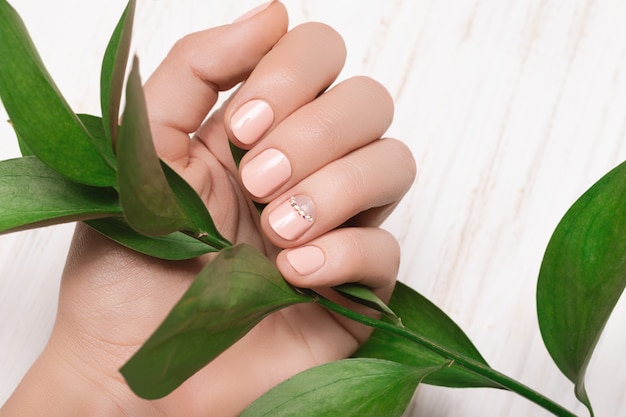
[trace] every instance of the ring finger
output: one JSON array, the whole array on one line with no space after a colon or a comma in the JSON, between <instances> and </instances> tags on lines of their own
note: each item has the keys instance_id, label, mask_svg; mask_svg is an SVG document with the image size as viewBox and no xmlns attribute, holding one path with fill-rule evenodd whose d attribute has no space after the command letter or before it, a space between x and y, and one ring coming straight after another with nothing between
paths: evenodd
<instances>
[{"instance_id":1,"label":"ring finger","mask_svg":"<svg viewBox=\"0 0 626 417\"><path fill-rule=\"evenodd\" d=\"M364 212L378 211L378 216L368 215L368 222L373 226L378 225L389 211L384 209L395 205L408 190L415 177L415 164L410 151L403 143L394 139L381 139L354 151L328 164L303 180L271 202L263 211L261 222L264 232L275 245L283 248L301 245L306 242L340 226L352 218Z\"/></svg>"}]
</instances>

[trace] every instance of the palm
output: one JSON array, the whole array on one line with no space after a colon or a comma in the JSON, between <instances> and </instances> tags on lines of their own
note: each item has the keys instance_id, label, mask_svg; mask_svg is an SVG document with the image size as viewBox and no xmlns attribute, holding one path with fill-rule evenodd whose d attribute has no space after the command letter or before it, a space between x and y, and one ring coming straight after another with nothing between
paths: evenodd
<instances>
[{"instance_id":1,"label":"palm","mask_svg":"<svg viewBox=\"0 0 626 417\"><path fill-rule=\"evenodd\" d=\"M251 243L276 262L286 279L298 286L327 287L356 280L373 288L383 300L391 295L398 266L399 249L394 238L377 227L408 189L415 175L415 163L406 146L392 139L378 140L390 124L394 105L383 86L366 77L351 79L317 97L339 74L345 58L345 48L339 34L321 24L304 25L287 33L287 15L280 2L274 2L249 24L228 25L196 34L176 46L144 86L154 141L158 154L193 186L206 204L220 232L233 243ZM50 345L70 345L73 362L86 369L123 403L126 414L143 415L234 415L268 389L288 377L311 366L348 356L370 332L362 326L338 317L314 304L296 305L269 316L242 339L166 398L148 403L137 398L124 384L118 370L161 323L208 257L182 262L168 262L142 256L121 247L79 224L62 283L58 321ZM223 120L232 120L232 112L259 95L271 103L275 115L267 137L251 145L251 154L269 145L286 151L294 169L292 176L258 201L278 205L281 193L308 193L319 209L333 208L319 215L306 232L290 240L272 232L266 216L260 218L241 182L228 145L229 127ZM312 244L325 253L322 267L314 272L300 273L286 258L281 248L296 248ZM227 105L204 121L216 102L218 92L227 90L246 80ZM363 227L337 228L350 220ZM293 138L308 138L294 147ZM389 161L394 160L395 170L388 170Z\"/></svg>"},{"instance_id":2,"label":"palm","mask_svg":"<svg viewBox=\"0 0 626 417\"><path fill-rule=\"evenodd\" d=\"M143 343L186 289L206 258L185 262L167 262L149 258L117 246L81 225L77 231L63 282L60 314L68 328L81 330L82 339L89 342L98 353L95 357L101 364L111 364L107 372L113 377L117 370ZM351 332L352 328L343 326L330 314L317 305L302 305L292 307L274 314L266 319L234 347L192 378L173 394L150 405L165 411L176 411L185 415L212 415L211 411L227 414L226 409L232 407L234 412L245 404L244 398L251 400L272 386L299 371L320 363L345 357L359 345ZM204 145L204 141L194 140L184 167L180 159L172 164L189 182L202 178L202 185L198 190L207 203L220 231L234 243L244 242L256 245L270 257L278 250L263 237L258 224L258 214L234 179L236 175L218 111L203 134L211 135L209 142L218 148L213 152ZM239 402L224 396L221 404L212 394L229 385L224 378L244 378L255 374L258 382L248 387L249 392L238 392Z\"/></svg>"}]
</instances>

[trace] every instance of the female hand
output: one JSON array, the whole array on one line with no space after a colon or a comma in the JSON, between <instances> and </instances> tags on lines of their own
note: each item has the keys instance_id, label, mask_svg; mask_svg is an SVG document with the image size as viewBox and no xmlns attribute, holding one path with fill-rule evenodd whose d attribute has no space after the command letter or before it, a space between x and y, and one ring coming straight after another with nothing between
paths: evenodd
<instances>
[{"instance_id":1,"label":"female hand","mask_svg":"<svg viewBox=\"0 0 626 417\"><path fill-rule=\"evenodd\" d=\"M408 148L394 139L380 139L392 121L393 103L383 86L366 77L349 78L328 89L342 69L346 51L341 37L332 29L320 23L307 23L287 32L287 16L284 6L275 0L230 25L192 34L179 41L144 86L154 140L159 155L191 183L206 202L220 232L232 242L246 242L259 247L274 261L287 280L297 287L324 288L347 282L359 282L372 288L382 298L387 300L393 289L399 261L399 248L394 238L378 227L409 188L415 174L415 165ZM336 316L316 305L298 305L270 315L235 345L165 398L153 401L141 400L130 391L118 371L155 329L190 284L206 258L185 262L162 262L122 248L83 225L78 225L62 282L57 321L47 347L1 412L7 415L146 415L227 416L236 415L268 389L289 377L312 366L349 356L367 337L371 330ZM219 93L242 83L241 87L209 117ZM229 137L237 147L249 150L236 168L228 144ZM253 200L267 205L259 219Z\"/></svg>"}]
</instances>

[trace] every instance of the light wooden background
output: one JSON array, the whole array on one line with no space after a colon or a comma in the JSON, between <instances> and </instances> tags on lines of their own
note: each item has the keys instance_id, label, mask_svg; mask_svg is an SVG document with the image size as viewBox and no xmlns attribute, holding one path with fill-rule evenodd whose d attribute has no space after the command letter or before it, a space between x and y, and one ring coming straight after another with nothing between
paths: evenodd
<instances>
[{"instance_id":1,"label":"light wooden background","mask_svg":"<svg viewBox=\"0 0 626 417\"><path fill-rule=\"evenodd\" d=\"M463 327L492 366L538 389L581 415L587 414L573 399L571 384L558 372L543 347L536 322L534 295L536 278L544 248L558 220L578 195L626 156L626 1L612 0L285 0L294 24L316 19L331 24L344 35L350 53L343 76L365 74L380 80L392 93L397 103L396 120L389 134L405 140L412 148L420 170L415 186L386 226L401 240L404 256L400 278L436 302ZM54 319L59 278L73 225L65 225L0 237L0 403L5 400L44 344ZM124 0L101 2L78 0L43 2L14 0L58 85L76 111L98 113L98 79L100 59L110 33L124 5ZM189 32L229 22L255 4L255 0L140 0L134 38L145 76L154 68L176 39ZM543 416L547 413L510 393L488 390L454 390L422 386L406 415L434 417ZM626 308L622 302L608 326L589 369L588 388L598 416L626 415L626 331ZM17 148L8 125L0 122L0 158L17 156Z\"/></svg>"}]
</instances>

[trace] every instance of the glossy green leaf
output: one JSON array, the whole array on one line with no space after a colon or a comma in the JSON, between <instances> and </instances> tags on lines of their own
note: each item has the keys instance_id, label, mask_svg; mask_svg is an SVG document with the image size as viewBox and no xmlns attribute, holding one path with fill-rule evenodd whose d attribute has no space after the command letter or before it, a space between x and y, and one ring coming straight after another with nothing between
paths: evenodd
<instances>
[{"instance_id":1,"label":"glossy green leaf","mask_svg":"<svg viewBox=\"0 0 626 417\"><path fill-rule=\"evenodd\" d=\"M388 306L397 314L404 326L420 336L445 349L473 360L487 366L486 362L464 332L441 310L427 299L403 283L398 282ZM426 367L440 364L443 356L426 347L381 330L376 329L366 343L356 352L355 356L385 359L417 367ZM498 385L453 363L453 366L443 368L425 378L424 383L453 387L499 387Z\"/></svg>"},{"instance_id":2,"label":"glossy green leaf","mask_svg":"<svg viewBox=\"0 0 626 417\"><path fill-rule=\"evenodd\" d=\"M559 368L576 386L577 397L590 408L584 385L585 371L603 329L626 284L626 201L626 163L623 163L603 177L578 199L561 220L549 242L542 263L537 286L537 308L539 324L544 342L553 359Z\"/></svg>"},{"instance_id":3,"label":"glossy green leaf","mask_svg":"<svg viewBox=\"0 0 626 417\"><path fill-rule=\"evenodd\" d=\"M276 267L259 251L249 245L239 245L221 251L216 258L203 269L187 291L151 337L120 370L132 390L138 395L145 398L158 398L166 395L242 337L268 314L293 304L312 301L312 299L297 292L285 282Z\"/></svg>"},{"instance_id":4,"label":"glossy green leaf","mask_svg":"<svg viewBox=\"0 0 626 417\"><path fill-rule=\"evenodd\" d=\"M93 140L94 145L96 146L101 154L112 167L116 167L117 163L111 142L107 138L103 123L103 119L100 117L87 114L77 114L77 115L85 128L89 133Z\"/></svg>"},{"instance_id":5,"label":"glossy green leaf","mask_svg":"<svg viewBox=\"0 0 626 417\"><path fill-rule=\"evenodd\" d=\"M355 283L348 283L333 287L334 290L352 300L382 313L393 323L400 324L400 320L397 316L380 298L375 295L371 289L363 285Z\"/></svg>"},{"instance_id":6,"label":"glossy green leaf","mask_svg":"<svg viewBox=\"0 0 626 417\"><path fill-rule=\"evenodd\" d=\"M109 148L114 143L117 133L120 105L127 63L129 55L132 33L132 29L136 4L136 0L130 0L127 5L110 39L102 62L100 83L101 93L101 107L103 118L103 126Z\"/></svg>"},{"instance_id":7,"label":"glossy green leaf","mask_svg":"<svg viewBox=\"0 0 626 417\"><path fill-rule=\"evenodd\" d=\"M193 258L208 253L217 251L214 248L196 239L181 232L175 232L167 235L155 237L151 237L139 234L133 229L120 217L110 217L106 218L92 220L85 222L91 227L114 241L128 248L152 257L168 260L184 260Z\"/></svg>"},{"instance_id":8,"label":"glossy green leaf","mask_svg":"<svg viewBox=\"0 0 626 417\"><path fill-rule=\"evenodd\" d=\"M377 359L348 359L329 363L307 370L289 379L266 393L243 412L239 417L290 417L294 416L341 417L392 417L401 416L409 404L420 381L427 375L441 368L443 362L438 366L419 368Z\"/></svg>"},{"instance_id":9,"label":"glossy green leaf","mask_svg":"<svg viewBox=\"0 0 626 417\"><path fill-rule=\"evenodd\" d=\"M198 239L218 250L233 245L219 233L204 202L194 189L181 177L171 168L165 163L161 161L161 166L168 182L179 203L194 226L194 233Z\"/></svg>"},{"instance_id":10,"label":"glossy green leaf","mask_svg":"<svg viewBox=\"0 0 626 417\"><path fill-rule=\"evenodd\" d=\"M165 176L153 144L137 59L135 59L127 84L126 95L126 106L117 139L117 153L120 201L127 221L139 233L152 236L164 235L181 230L194 230L194 226L178 202Z\"/></svg>"},{"instance_id":11,"label":"glossy green leaf","mask_svg":"<svg viewBox=\"0 0 626 417\"><path fill-rule=\"evenodd\" d=\"M48 225L122 214L118 202L116 192L111 188L94 187L71 182L33 156L29 156L0 162L0 233Z\"/></svg>"},{"instance_id":12,"label":"glossy green leaf","mask_svg":"<svg viewBox=\"0 0 626 417\"><path fill-rule=\"evenodd\" d=\"M22 156L31 156L35 154L29 149L27 144L20 138L19 132L15 131L15 129L14 128L14 132L18 141L18 145ZM13 125L11 121L7 122L13 127Z\"/></svg>"},{"instance_id":13,"label":"glossy green leaf","mask_svg":"<svg viewBox=\"0 0 626 417\"><path fill-rule=\"evenodd\" d=\"M113 186L116 180L115 171L98 151L88 133L76 115L63 98L44 66L21 19L12 7L4 0L0 0L0 97L16 131L23 142L45 163L74 182L98 186Z\"/></svg>"}]
</instances>

